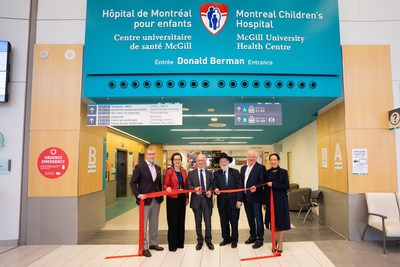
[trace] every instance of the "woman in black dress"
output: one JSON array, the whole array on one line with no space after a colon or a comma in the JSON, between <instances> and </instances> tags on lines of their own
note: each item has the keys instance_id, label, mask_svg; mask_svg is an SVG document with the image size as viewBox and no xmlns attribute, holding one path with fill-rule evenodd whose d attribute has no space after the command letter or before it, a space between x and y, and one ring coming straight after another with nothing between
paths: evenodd
<instances>
[{"instance_id":1,"label":"woman in black dress","mask_svg":"<svg viewBox=\"0 0 400 267\"><path fill-rule=\"evenodd\" d=\"M274 153L269 156L271 169L267 170L266 175L266 179L267 185L265 188L266 191L265 196L265 201L266 206L264 208L266 209L265 220L266 229L270 229L270 219L271 215L270 210L270 200L271 186L273 191L274 208L275 216L275 229L276 235L278 239L277 246L275 246L275 251L281 253L282 253L283 249L282 238L283 240L283 230L290 230L290 222L288 202L288 197L286 192L289 188L289 183L287 170L283 169L279 167L279 162L280 158L278 154Z\"/></svg>"},{"instance_id":2,"label":"woman in black dress","mask_svg":"<svg viewBox=\"0 0 400 267\"><path fill-rule=\"evenodd\" d=\"M188 194L171 194L167 195L167 212L168 234L168 239L169 251L175 252L179 248L184 248L185 230L185 224L186 206L189 202ZM182 157L180 153L174 153L171 158L172 163L172 167L166 171L164 179L164 184L163 189L170 193L174 190L185 190L187 181L187 174L185 169L181 167Z\"/></svg>"}]
</instances>

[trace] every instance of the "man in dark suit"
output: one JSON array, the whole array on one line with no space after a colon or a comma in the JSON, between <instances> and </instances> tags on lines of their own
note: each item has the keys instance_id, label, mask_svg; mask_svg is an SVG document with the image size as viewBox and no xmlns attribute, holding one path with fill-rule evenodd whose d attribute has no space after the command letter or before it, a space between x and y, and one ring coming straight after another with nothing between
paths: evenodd
<instances>
[{"instance_id":1,"label":"man in dark suit","mask_svg":"<svg viewBox=\"0 0 400 267\"><path fill-rule=\"evenodd\" d=\"M190 206L194 212L196 227L197 239L198 243L196 246L196 250L200 250L203 246L202 223L202 218L204 215L205 229L205 241L209 249L212 250L215 248L211 241L212 240L211 229L211 218L213 205L212 200L212 172L205 169L206 161L205 155L201 154L197 157L196 162L197 168L193 170L188 173L187 184L187 190L199 190L195 193L191 193L191 197ZM208 190L205 193L204 190Z\"/></svg>"},{"instance_id":2,"label":"man in dark suit","mask_svg":"<svg viewBox=\"0 0 400 267\"><path fill-rule=\"evenodd\" d=\"M265 180L266 170L265 166L257 163L257 155L255 151L249 151L247 154L247 164L241 168L241 178L243 182L244 188L250 188L250 190L245 191L244 198L244 204L250 230L250 237L245 242L246 244L255 243L251 246L255 249L260 247L263 245L264 235L263 220L262 211L263 193L264 195L263 187L256 187L263 184Z\"/></svg>"},{"instance_id":3,"label":"man in dark suit","mask_svg":"<svg viewBox=\"0 0 400 267\"><path fill-rule=\"evenodd\" d=\"M155 158L155 149L150 147L146 149L145 161L137 165L133 173L130 185L133 193L137 200L137 204L140 205L140 200L145 199L144 218L144 234L143 255L147 257L152 257L149 249L153 249L157 251L163 251L162 247L158 246L158 226L160 205L163 200L163 197L151 198L147 199L146 193L162 191L161 174L161 169L158 165L154 164ZM147 237L147 225L149 222L149 242L150 246L148 246Z\"/></svg>"},{"instance_id":4,"label":"man in dark suit","mask_svg":"<svg viewBox=\"0 0 400 267\"><path fill-rule=\"evenodd\" d=\"M223 240L220 244L220 247L230 243L232 248L236 248L238 240L238 223L241 205L243 200L243 191L232 193L219 193L219 190L238 189L243 189L243 184L239 172L235 169L229 167L229 165L232 161L232 157L230 157L225 153L221 153L220 157L216 158L216 160L221 168L219 171L214 172L213 187L218 196L217 200L217 204L220 217L221 228ZM231 232L229 224L231 225Z\"/></svg>"}]
</instances>

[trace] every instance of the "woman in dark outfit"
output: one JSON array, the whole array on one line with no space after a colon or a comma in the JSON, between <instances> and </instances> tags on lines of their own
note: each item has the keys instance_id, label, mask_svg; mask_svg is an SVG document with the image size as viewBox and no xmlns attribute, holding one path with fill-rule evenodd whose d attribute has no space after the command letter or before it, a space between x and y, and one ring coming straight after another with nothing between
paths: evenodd
<instances>
[{"instance_id":1,"label":"woman in dark outfit","mask_svg":"<svg viewBox=\"0 0 400 267\"><path fill-rule=\"evenodd\" d=\"M186 206L189 202L188 194L168 194L167 199L166 205L167 211L168 233L168 240L169 250L174 252L179 248L184 248L185 230L185 222ZM171 190L186 190L187 174L185 170L181 167L182 157L180 153L174 153L171 158L172 163L172 167L166 171L165 175L163 189L170 193L171 193Z\"/></svg>"},{"instance_id":2,"label":"woman in dark outfit","mask_svg":"<svg viewBox=\"0 0 400 267\"><path fill-rule=\"evenodd\" d=\"M267 185L265 188L266 191L265 196L265 200L266 206L263 208L266 208L265 221L266 228L269 229L270 223L270 200L271 186L273 191L274 208L275 216L275 231L278 238L277 246L275 246L275 251L281 253L282 253L283 249L282 238L283 240L283 230L290 230L290 222L288 202L288 197L286 192L289 188L289 183L287 170L283 169L279 167L279 162L280 158L278 154L274 153L269 156L271 169L267 170L266 175L266 179Z\"/></svg>"}]
</instances>

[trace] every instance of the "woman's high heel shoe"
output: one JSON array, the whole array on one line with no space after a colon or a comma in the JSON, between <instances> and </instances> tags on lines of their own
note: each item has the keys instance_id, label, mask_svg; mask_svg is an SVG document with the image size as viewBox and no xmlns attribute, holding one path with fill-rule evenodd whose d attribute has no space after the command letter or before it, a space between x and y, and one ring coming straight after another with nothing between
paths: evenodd
<instances>
[{"instance_id":1,"label":"woman's high heel shoe","mask_svg":"<svg viewBox=\"0 0 400 267\"><path fill-rule=\"evenodd\" d=\"M282 253L283 252L283 248L282 250L278 250L278 245L277 243L275 251L278 253Z\"/></svg>"}]
</instances>

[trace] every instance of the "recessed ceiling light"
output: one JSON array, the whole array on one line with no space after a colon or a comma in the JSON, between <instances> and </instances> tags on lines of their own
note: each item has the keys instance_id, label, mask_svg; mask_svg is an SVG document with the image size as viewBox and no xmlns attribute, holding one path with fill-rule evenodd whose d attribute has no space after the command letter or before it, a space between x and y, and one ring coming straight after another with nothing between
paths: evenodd
<instances>
[{"instance_id":1,"label":"recessed ceiling light","mask_svg":"<svg viewBox=\"0 0 400 267\"><path fill-rule=\"evenodd\" d=\"M238 132L262 132L265 130L261 129L170 129L170 131L175 132L219 132L217 131L226 132L233 132L231 131Z\"/></svg>"},{"instance_id":2,"label":"recessed ceiling light","mask_svg":"<svg viewBox=\"0 0 400 267\"><path fill-rule=\"evenodd\" d=\"M215 109L214 108L210 108L206 110L209 112L215 112Z\"/></svg>"},{"instance_id":3,"label":"recessed ceiling light","mask_svg":"<svg viewBox=\"0 0 400 267\"><path fill-rule=\"evenodd\" d=\"M182 110L183 111L189 111L191 109L183 107Z\"/></svg>"},{"instance_id":4,"label":"recessed ceiling light","mask_svg":"<svg viewBox=\"0 0 400 267\"><path fill-rule=\"evenodd\" d=\"M151 143L147 141L138 137L132 135L128 133L123 131L111 126L107 126L107 128L108 128L121 133L125 135L129 136L137 140L141 141L145 143L149 144Z\"/></svg>"},{"instance_id":5,"label":"recessed ceiling light","mask_svg":"<svg viewBox=\"0 0 400 267\"><path fill-rule=\"evenodd\" d=\"M203 140L214 139L220 138L223 139L254 139L254 137L181 137L181 139L187 140L191 139L196 140L200 140L205 139Z\"/></svg>"},{"instance_id":6,"label":"recessed ceiling light","mask_svg":"<svg viewBox=\"0 0 400 267\"><path fill-rule=\"evenodd\" d=\"M216 142L220 142L225 141L223 139L219 138L215 139L212 141Z\"/></svg>"},{"instance_id":7,"label":"recessed ceiling light","mask_svg":"<svg viewBox=\"0 0 400 267\"><path fill-rule=\"evenodd\" d=\"M208 126L213 127L226 127L227 125L223 123L211 123L209 124L208 125Z\"/></svg>"},{"instance_id":8,"label":"recessed ceiling light","mask_svg":"<svg viewBox=\"0 0 400 267\"><path fill-rule=\"evenodd\" d=\"M215 117L211 118L212 123L213 122L217 122L218 120L218 118L213 118Z\"/></svg>"},{"instance_id":9,"label":"recessed ceiling light","mask_svg":"<svg viewBox=\"0 0 400 267\"><path fill-rule=\"evenodd\" d=\"M197 145L204 144L202 145L209 144L232 144L230 145L236 144L234 145L243 144L247 144L247 142L189 142L189 144Z\"/></svg>"}]
</instances>

